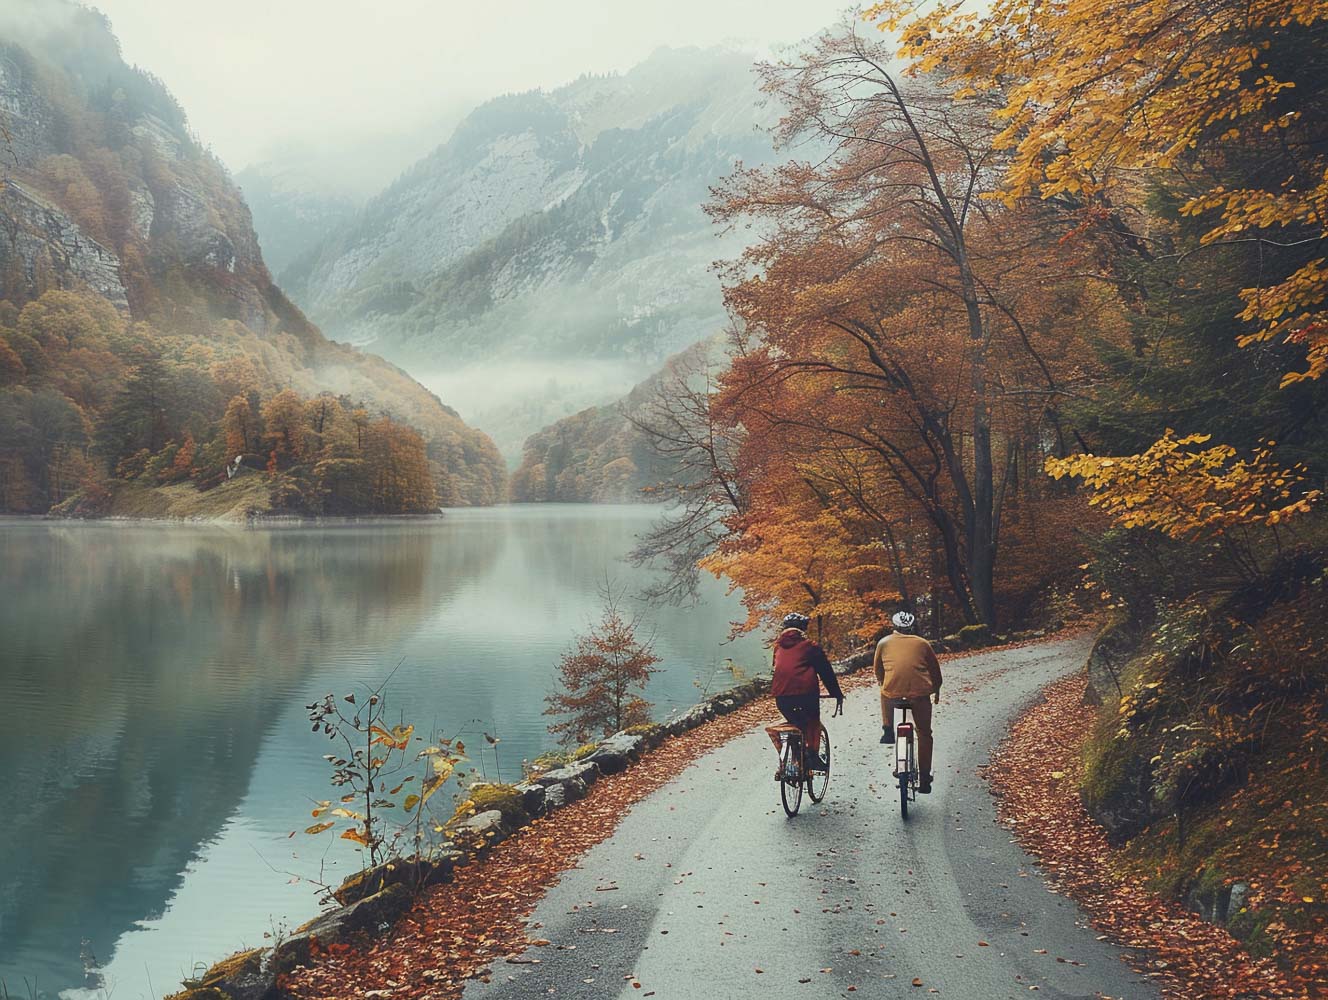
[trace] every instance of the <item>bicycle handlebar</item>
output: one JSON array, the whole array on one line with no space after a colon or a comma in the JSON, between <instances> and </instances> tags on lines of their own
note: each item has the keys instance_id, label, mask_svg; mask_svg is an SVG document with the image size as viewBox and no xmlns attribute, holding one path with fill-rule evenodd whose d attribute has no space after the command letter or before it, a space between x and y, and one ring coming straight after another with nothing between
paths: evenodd
<instances>
[{"instance_id":1,"label":"bicycle handlebar","mask_svg":"<svg viewBox=\"0 0 1328 1000\"><path fill-rule=\"evenodd\" d=\"M834 699L841 704L837 704L831 718L838 716L842 710L842 698L836 698L836 696L828 694L823 694L819 695L820 700Z\"/></svg>"}]
</instances>

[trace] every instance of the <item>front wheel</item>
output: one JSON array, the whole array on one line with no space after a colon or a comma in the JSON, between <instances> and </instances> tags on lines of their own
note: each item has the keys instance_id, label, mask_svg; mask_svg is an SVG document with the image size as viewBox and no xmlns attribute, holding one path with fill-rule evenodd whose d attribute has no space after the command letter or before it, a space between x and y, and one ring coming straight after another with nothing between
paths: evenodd
<instances>
[{"instance_id":1,"label":"front wheel","mask_svg":"<svg viewBox=\"0 0 1328 1000\"><path fill-rule=\"evenodd\" d=\"M827 730L822 726L819 744L820 756L826 761L826 767L824 771L807 771L807 791L813 803L820 803L824 798L828 785L830 774L831 749Z\"/></svg>"},{"instance_id":2,"label":"front wheel","mask_svg":"<svg viewBox=\"0 0 1328 1000\"><path fill-rule=\"evenodd\" d=\"M800 771L796 779L789 776L795 773L794 762L801 768L801 740L789 739L784 742L781 754L781 771L780 792L782 805L788 817L794 817L800 808L803 786L803 780Z\"/></svg>"}]
</instances>

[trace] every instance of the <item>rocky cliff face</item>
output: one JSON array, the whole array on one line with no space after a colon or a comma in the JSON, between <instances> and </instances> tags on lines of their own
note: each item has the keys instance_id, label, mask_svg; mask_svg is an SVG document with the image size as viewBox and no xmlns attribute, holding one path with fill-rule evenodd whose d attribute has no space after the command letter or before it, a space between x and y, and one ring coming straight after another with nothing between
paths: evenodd
<instances>
[{"instance_id":1,"label":"rocky cliff face","mask_svg":"<svg viewBox=\"0 0 1328 1000\"><path fill-rule=\"evenodd\" d=\"M741 161L756 163L772 155L748 55L729 51L664 50L623 76L585 78L558 90L500 97L473 112L447 142L367 205L355 222L289 271L291 295L331 331L426 371L499 356L527 359L634 358L640 365L619 394L672 353L714 332L722 320L719 286L708 265L726 251L701 209L711 185Z\"/></svg>"},{"instance_id":2,"label":"rocky cliff face","mask_svg":"<svg viewBox=\"0 0 1328 1000\"><path fill-rule=\"evenodd\" d=\"M0 16L0 296L18 307L52 289L88 288L166 336L194 339L220 362L247 362L277 386L289 386L309 395L328 389L415 424L428 441L430 453L462 487L461 502L492 502L504 496L504 468L493 444L400 370L376 357L327 340L273 283L261 252L248 207L224 167L190 135L183 112L158 79L123 62L106 18L69 0L7 0Z\"/></svg>"},{"instance_id":3,"label":"rocky cliff face","mask_svg":"<svg viewBox=\"0 0 1328 1000\"><path fill-rule=\"evenodd\" d=\"M6 274L9 282L35 289L44 283L67 289L84 283L120 309L128 310L128 298L120 276L120 260L116 253L85 234L71 218L54 205L12 180L0 186L0 274Z\"/></svg>"}]
</instances>

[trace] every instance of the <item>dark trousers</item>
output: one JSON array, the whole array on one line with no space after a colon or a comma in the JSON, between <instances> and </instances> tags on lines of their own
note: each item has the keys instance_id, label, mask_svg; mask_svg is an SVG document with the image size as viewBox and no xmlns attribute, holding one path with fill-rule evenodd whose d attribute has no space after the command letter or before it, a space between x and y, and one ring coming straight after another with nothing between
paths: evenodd
<instances>
[{"instance_id":1,"label":"dark trousers","mask_svg":"<svg viewBox=\"0 0 1328 1000\"><path fill-rule=\"evenodd\" d=\"M820 721L820 699L818 694L810 695L789 695L776 697L776 706L787 721L802 730L805 753L811 755L818 753L821 730Z\"/></svg>"},{"instance_id":2,"label":"dark trousers","mask_svg":"<svg viewBox=\"0 0 1328 1000\"><path fill-rule=\"evenodd\" d=\"M918 738L918 761L921 774L925 776L931 775L934 742L932 726L932 704L929 696L905 699L889 699L882 695L881 702L883 722L888 725L893 724L893 708L908 706L915 724Z\"/></svg>"}]
</instances>

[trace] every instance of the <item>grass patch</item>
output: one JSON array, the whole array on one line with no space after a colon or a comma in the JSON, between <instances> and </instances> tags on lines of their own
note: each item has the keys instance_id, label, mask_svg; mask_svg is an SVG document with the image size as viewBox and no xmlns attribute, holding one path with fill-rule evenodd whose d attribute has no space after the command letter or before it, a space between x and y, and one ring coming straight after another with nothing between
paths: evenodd
<instances>
[{"instance_id":1,"label":"grass patch","mask_svg":"<svg viewBox=\"0 0 1328 1000\"><path fill-rule=\"evenodd\" d=\"M200 492L190 481L155 487L141 480L115 481L112 485L112 494L105 513L111 517L243 522L252 514L263 514L271 509L270 484L264 474L245 470L241 475L206 492Z\"/></svg>"}]
</instances>

